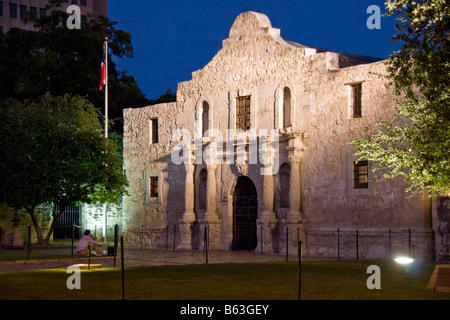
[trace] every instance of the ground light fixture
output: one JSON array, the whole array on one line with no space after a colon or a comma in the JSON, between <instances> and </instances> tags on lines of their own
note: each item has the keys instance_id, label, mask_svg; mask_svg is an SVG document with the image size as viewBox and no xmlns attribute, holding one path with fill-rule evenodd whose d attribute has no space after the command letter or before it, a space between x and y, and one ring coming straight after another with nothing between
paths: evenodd
<instances>
[{"instance_id":1,"label":"ground light fixture","mask_svg":"<svg viewBox=\"0 0 450 320\"><path fill-rule=\"evenodd\" d=\"M398 263L403 265L407 265L411 264L414 260L414 259L407 257L399 257L393 260Z\"/></svg>"},{"instance_id":2,"label":"ground light fixture","mask_svg":"<svg viewBox=\"0 0 450 320\"><path fill-rule=\"evenodd\" d=\"M404 266L404 273L407 274L409 273L409 269L408 268L414 261L415 260L409 257L404 257L404 256L402 257L398 257L394 259L395 262L403 266Z\"/></svg>"}]
</instances>

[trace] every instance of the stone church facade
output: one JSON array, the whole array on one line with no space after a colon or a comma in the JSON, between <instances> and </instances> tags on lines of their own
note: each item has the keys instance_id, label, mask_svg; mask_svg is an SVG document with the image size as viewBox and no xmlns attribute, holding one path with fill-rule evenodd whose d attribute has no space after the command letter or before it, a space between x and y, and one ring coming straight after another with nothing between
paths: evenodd
<instances>
[{"instance_id":1,"label":"stone church facade","mask_svg":"<svg viewBox=\"0 0 450 320\"><path fill-rule=\"evenodd\" d=\"M123 199L123 229L129 242L137 239L149 246L157 246L169 242L176 248L192 249L203 248L206 231L210 249L236 250L254 250L263 252L295 253L300 240L305 255L315 257L385 258L389 255L408 253L420 258L432 259L434 251L431 203L425 194L407 198L403 179L373 181L369 161L356 162L355 150L347 143L364 135L365 128L374 123L391 119L396 112L392 91L387 85L384 61L304 46L281 38L279 29L274 28L266 15L247 11L237 17L222 48L203 69L193 72L192 79L178 84L176 102L124 110L124 167L130 184L129 195ZM167 230L167 234L138 233L147 230Z\"/></svg>"}]
</instances>

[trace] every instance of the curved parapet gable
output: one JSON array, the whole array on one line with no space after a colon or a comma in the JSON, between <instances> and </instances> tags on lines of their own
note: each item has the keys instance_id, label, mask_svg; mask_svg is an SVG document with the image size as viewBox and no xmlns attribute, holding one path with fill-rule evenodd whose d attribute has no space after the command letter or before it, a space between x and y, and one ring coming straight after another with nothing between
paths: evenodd
<instances>
[{"instance_id":1,"label":"curved parapet gable","mask_svg":"<svg viewBox=\"0 0 450 320\"><path fill-rule=\"evenodd\" d=\"M242 40L246 38L257 39L261 37L269 36L270 37L277 42L285 46L293 49L297 49L297 47L287 42L281 38L280 33L280 29L273 28L269 19L265 14L250 11L241 14L236 18L230 30L229 35L229 39L233 39Z\"/></svg>"}]
</instances>

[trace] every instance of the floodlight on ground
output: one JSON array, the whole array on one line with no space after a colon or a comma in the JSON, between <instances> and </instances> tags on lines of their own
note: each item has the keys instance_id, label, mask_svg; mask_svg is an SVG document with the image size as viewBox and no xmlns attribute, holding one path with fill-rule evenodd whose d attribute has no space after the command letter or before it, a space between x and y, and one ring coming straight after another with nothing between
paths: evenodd
<instances>
[{"instance_id":1,"label":"floodlight on ground","mask_svg":"<svg viewBox=\"0 0 450 320\"><path fill-rule=\"evenodd\" d=\"M393 260L398 263L403 265L407 265L413 262L414 260L414 259L407 257L399 257Z\"/></svg>"}]
</instances>

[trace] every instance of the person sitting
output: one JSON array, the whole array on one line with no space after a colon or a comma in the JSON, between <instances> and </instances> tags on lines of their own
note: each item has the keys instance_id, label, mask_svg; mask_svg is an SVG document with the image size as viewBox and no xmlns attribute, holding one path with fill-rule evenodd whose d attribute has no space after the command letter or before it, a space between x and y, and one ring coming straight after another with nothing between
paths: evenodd
<instances>
[{"instance_id":1,"label":"person sitting","mask_svg":"<svg viewBox=\"0 0 450 320\"><path fill-rule=\"evenodd\" d=\"M87 255L91 252L99 256L104 256L103 252L100 247L100 244L97 242L95 236L93 239L90 230L85 230L84 234L80 239L77 244L76 250L76 254Z\"/></svg>"}]
</instances>

